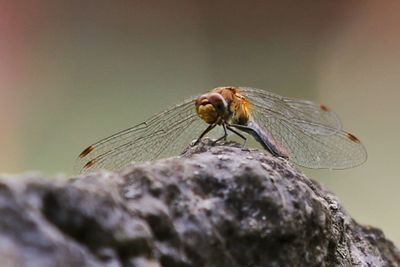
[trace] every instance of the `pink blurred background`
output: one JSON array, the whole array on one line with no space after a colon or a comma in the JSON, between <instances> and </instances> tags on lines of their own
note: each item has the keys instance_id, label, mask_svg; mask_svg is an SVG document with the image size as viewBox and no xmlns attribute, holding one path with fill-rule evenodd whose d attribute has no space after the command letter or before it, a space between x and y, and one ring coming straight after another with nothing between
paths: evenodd
<instances>
[{"instance_id":1,"label":"pink blurred background","mask_svg":"<svg viewBox=\"0 0 400 267\"><path fill-rule=\"evenodd\" d=\"M19 173L36 169L50 175L60 172L71 174L75 156L87 145L101 138L140 122L157 112L189 96L199 94L219 85L240 85L267 89L282 95L309 99L332 106L341 117L345 128L359 136L368 149L369 157L367 163L358 168L342 171L306 171L309 176L318 180L337 194L351 214L361 222L382 228L390 239L400 245L400 215L398 211L400 178L396 167L399 162L400 109L398 104L400 79L400 1L302 1L300 6L293 1L217 1L72 1L33 1L1 1L0 6L0 149L0 173Z\"/></svg>"}]
</instances>

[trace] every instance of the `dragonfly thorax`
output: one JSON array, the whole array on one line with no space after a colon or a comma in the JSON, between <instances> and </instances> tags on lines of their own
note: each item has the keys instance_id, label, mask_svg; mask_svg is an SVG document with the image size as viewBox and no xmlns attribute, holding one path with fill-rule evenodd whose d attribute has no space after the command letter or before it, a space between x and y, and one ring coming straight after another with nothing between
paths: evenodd
<instances>
[{"instance_id":1,"label":"dragonfly thorax","mask_svg":"<svg viewBox=\"0 0 400 267\"><path fill-rule=\"evenodd\" d=\"M233 124L246 125L250 118L250 110L249 112L250 103L241 93L239 87L217 87L212 91L220 94L224 98L228 104L229 113L231 114L229 122Z\"/></svg>"}]
</instances>

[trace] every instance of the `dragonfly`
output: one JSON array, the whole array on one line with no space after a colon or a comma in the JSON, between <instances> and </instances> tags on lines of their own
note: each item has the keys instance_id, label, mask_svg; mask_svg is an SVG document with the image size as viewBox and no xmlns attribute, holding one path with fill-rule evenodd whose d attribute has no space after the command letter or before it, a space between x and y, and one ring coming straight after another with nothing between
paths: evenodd
<instances>
[{"instance_id":1,"label":"dragonfly","mask_svg":"<svg viewBox=\"0 0 400 267\"><path fill-rule=\"evenodd\" d=\"M367 158L367 152L360 140L354 135L342 129L342 125L336 113L325 105L320 105L311 101L284 97L268 91L247 87L226 86L214 88L211 92L187 100L160 113L137 125L103 139L89 146L80 153L76 161L75 170L84 173L101 169L118 170L132 162L138 162L163 158L180 154L189 144L196 145L205 137L218 141L227 138L229 132L235 134L246 141L249 135L274 156L285 158L300 166L315 169L343 169L355 167L365 162Z\"/></svg>"}]
</instances>

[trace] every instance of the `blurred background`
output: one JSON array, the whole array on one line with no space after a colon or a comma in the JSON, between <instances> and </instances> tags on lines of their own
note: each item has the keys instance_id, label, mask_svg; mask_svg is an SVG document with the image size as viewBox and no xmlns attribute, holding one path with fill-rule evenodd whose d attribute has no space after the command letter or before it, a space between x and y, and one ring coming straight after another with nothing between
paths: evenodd
<instances>
[{"instance_id":1,"label":"blurred background","mask_svg":"<svg viewBox=\"0 0 400 267\"><path fill-rule=\"evenodd\" d=\"M400 203L398 166L400 157L399 91L400 79L400 1L358 1L354 0L324 1L301 1L301 5L295 5L293 1L154 1L60 1L33 0L29 1L0 1L0 149L0 173L16 173L37 170L50 176L59 173L72 174L73 162L80 151L93 142L144 120L150 116L190 96L205 92L216 86L227 85L249 86L269 90L282 95L307 99L323 103L335 109L342 119L345 129L355 133L367 147L369 158L365 164L357 168L341 171L305 170L310 177L317 180L339 196L345 207L361 223L382 228L388 237L400 246Z\"/></svg>"}]
</instances>

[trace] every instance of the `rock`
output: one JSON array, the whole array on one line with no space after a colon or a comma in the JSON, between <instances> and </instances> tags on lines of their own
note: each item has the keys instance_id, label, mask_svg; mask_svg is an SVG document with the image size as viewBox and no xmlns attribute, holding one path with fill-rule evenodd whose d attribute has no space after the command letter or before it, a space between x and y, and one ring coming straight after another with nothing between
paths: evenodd
<instances>
[{"instance_id":1,"label":"rock","mask_svg":"<svg viewBox=\"0 0 400 267\"><path fill-rule=\"evenodd\" d=\"M164 267L205 266L210 267L265 266L400 266L400 252L383 234L379 229L361 225L354 221L341 205L336 196L305 176L284 159L275 158L253 149L244 149L234 143L227 142L223 145L211 145L207 140L195 147L189 149L181 156L153 162L133 164L118 172L103 171L69 179L51 180L29 175L16 178L6 177L0 178L0 266L113 266Z\"/></svg>"}]
</instances>

